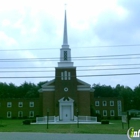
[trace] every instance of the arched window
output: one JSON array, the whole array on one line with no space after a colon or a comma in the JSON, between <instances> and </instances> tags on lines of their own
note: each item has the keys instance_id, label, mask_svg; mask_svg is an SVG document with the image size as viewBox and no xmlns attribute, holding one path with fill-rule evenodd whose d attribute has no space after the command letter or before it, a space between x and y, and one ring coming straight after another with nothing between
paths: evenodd
<instances>
[{"instance_id":1,"label":"arched window","mask_svg":"<svg viewBox=\"0 0 140 140\"><path fill-rule=\"evenodd\" d=\"M61 80L64 80L64 75L62 71L61 74Z\"/></svg>"},{"instance_id":2,"label":"arched window","mask_svg":"<svg viewBox=\"0 0 140 140\"><path fill-rule=\"evenodd\" d=\"M7 118L11 118L12 117L12 113L13 112L9 111L7 113Z\"/></svg>"},{"instance_id":3,"label":"arched window","mask_svg":"<svg viewBox=\"0 0 140 140\"><path fill-rule=\"evenodd\" d=\"M72 73L68 72L68 80L71 80L71 74Z\"/></svg>"},{"instance_id":4,"label":"arched window","mask_svg":"<svg viewBox=\"0 0 140 140\"><path fill-rule=\"evenodd\" d=\"M71 80L71 73L66 71L62 72L61 73L61 80Z\"/></svg>"},{"instance_id":5,"label":"arched window","mask_svg":"<svg viewBox=\"0 0 140 140\"><path fill-rule=\"evenodd\" d=\"M19 102L18 105L18 107L23 107L23 102Z\"/></svg>"},{"instance_id":6,"label":"arched window","mask_svg":"<svg viewBox=\"0 0 140 140\"><path fill-rule=\"evenodd\" d=\"M64 72L65 80L67 80L67 71Z\"/></svg>"},{"instance_id":7,"label":"arched window","mask_svg":"<svg viewBox=\"0 0 140 140\"><path fill-rule=\"evenodd\" d=\"M18 112L18 117L23 117L23 112L21 111Z\"/></svg>"},{"instance_id":8,"label":"arched window","mask_svg":"<svg viewBox=\"0 0 140 140\"><path fill-rule=\"evenodd\" d=\"M110 116L114 116L114 110L110 110Z\"/></svg>"},{"instance_id":9,"label":"arched window","mask_svg":"<svg viewBox=\"0 0 140 140\"><path fill-rule=\"evenodd\" d=\"M103 110L103 116L107 116L107 110Z\"/></svg>"},{"instance_id":10,"label":"arched window","mask_svg":"<svg viewBox=\"0 0 140 140\"><path fill-rule=\"evenodd\" d=\"M30 111L29 113L29 117L34 117L34 111Z\"/></svg>"}]
</instances>

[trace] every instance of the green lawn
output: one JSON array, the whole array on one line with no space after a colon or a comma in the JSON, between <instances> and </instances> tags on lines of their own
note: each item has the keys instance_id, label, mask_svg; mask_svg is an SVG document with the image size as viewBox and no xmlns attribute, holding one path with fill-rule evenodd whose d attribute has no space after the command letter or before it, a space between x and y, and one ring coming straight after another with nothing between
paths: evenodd
<instances>
[{"instance_id":1,"label":"green lawn","mask_svg":"<svg viewBox=\"0 0 140 140\"><path fill-rule=\"evenodd\" d=\"M37 125L36 124L30 125L23 125L22 122L24 120L4 120L0 121L0 132L33 132L56 133L86 133L103 134L126 134L127 130L127 124L123 125L126 127L123 129L122 128L121 120L112 120L109 122L114 124L105 125L101 124L79 124L79 128L78 129L76 124L66 124L60 125L49 124L49 129L47 129L47 125L43 124ZM136 130L140 129L140 120L130 120L130 127L134 127L135 131Z\"/></svg>"}]
</instances>

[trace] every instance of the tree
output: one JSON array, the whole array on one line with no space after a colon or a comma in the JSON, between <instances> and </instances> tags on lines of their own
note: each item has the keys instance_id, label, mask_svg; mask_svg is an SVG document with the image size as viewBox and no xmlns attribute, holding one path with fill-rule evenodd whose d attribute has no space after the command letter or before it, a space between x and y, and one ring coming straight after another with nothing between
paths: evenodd
<instances>
[{"instance_id":1,"label":"tree","mask_svg":"<svg viewBox=\"0 0 140 140\"><path fill-rule=\"evenodd\" d=\"M122 97L124 102L124 110L126 111L133 108L133 104L132 106L131 102L133 99L133 90L129 87L128 86L124 87L125 86L121 85L118 84L114 89L115 94L118 94L118 97Z\"/></svg>"},{"instance_id":2,"label":"tree","mask_svg":"<svg viewBox=\"0 0 140 140\"><path fill-rule=\"evenodd\" d=\"M132 101L132 103L134 106L134 108L140 110L140 84L134 88L134 96L132 97L134 97Z\"/></svg>"},{"instance_id":3,"label":"tree","mask_svg":"<svg viewBox=\"0 0 140 140\"><path fill-rule=\"evenodd\" d=\"M94 92L94 96L97 97L114 97L113 90L114 89L110 86L103 85L97 84L98 85L94 84L93 87L95 91Z\"/></svg>"}]
</instances>

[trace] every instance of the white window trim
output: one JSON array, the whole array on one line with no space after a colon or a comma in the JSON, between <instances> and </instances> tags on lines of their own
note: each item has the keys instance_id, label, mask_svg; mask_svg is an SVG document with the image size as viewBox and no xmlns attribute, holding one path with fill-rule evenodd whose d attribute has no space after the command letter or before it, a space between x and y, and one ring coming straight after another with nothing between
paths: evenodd
<instances>
[{"instance_id":1,"label":"white window trim","mask_svg":"<svg viewBox=\"0 0 140 140\"><path fill-rule=\"evenodd\" d=\"M29 102L29 107L34 107L34 102Z\"/></svg>"},{"instance_id":2,"label":"white window trim","mask_svg":"<svg viewBox=\"0 0 140 140\"><path fill-rule=\"evenodd\" d=\"M18 102L18 107L24 107L23 106L23 102ZM21 103L21 106L20 105Z\"/></svg>"},{"instance_id":3,"label":"white window trim","mask_svg":"<svg viewBox=\"0 0 140 140\"><path fill-rule=\"evenodd\" d=\"M110 110L110 116L114 116L115 116L115 111L113 110ZM112 115L112 111L113 111L113 115Z\"/></svg>"},{"instance_id":4,"label":"white window trim","mask_svg":"<svg viewBox=\"0 0 140 140\"><path fill-rule=\"evenodd\" d=\"M7 118L12 118L12 112L11 111L7 111ZM10 112L10 116L8 115Z\"/></svg>"},{"instance_id":5,"label":"white window trim","mask_svg":"<svg viewBox=\"0 0 140 140\"><path fill-rule=\"evenodd\" d=\"M64 71L64 77L66 81L67 79L67 71Z\"/></svg>"},{"instance_id":6,"label":"white window trim","mask_svg":"<svg viewBox=\"0 0 140 140\"><path fill-rule=\"evenodd\" d=\"M114 102L115 101L111 101L110 102L110 106L113 106L114 106L114 103ZM112 102L113 104L113 105L111 103Z\"/></svg>"},{"instance_id":7,"label":"white window trim","mask_svg":"<svg viewBox=\"0 0 140 140\"><path fill-rule=\"evenodd\" d=\"M68 72L68 80L71 80L71 74L72 73Z\"/></svg>"},{"instance_id":8,"label":"white window trim","mask_svg":"<svg viewBox=\"0 0 140 140\"><path fill-rule=\"evenodd\" d=\"M103 110L103 116L107 116L107 110ZM104 115L104 112L106 112L106 115Z\"/></svg>"},{"instance_id":9,"label":"white window trim","mask_svg":"<svg viewBox=\"0 0 140 140\"><path fill-rule=\"evenodd\" d=\"M107 101L103 101L102 100L102 105L105 106L107 106ZM105 102L105 104L103 103Z\"/></svg>"},{"instance_id":10,"label":"white window trim","mask_svg":"<svg viewBox=\"0 0 140 140\"><path fill-rule=\"evenodd\" d=\"M118 108L117 106L118 109L118 116L121 116L122 114L122 104L121 100L118 100L117 103Z\"/></svg>"},{"instance_id":11,"label":"white window trim","mask_svg":"<svg viewBox=\"0 0 140 140\"><path fill-rule=\"evenodd\" d=\"M64 74L65 73L61 72L61 80L64 80Z\"/></svg>"},{"instance_id":12,"label":"white window trim","mask_svg":"<svg viewBox=\"0 0 140 140\"><path fill-rule=\"evenodd\" d=\"M7 102L7 106L8 108L12 107L12 102Z\"/></svg>"},{"instance_id":13,"label":"white window trim","mask_svg":"<svg viewBox=\"0 0 140 140\"><path fill-rule=\"evenodd\" d=\"M96 110L96 113L99 114L100 114L100 110Z\"/></svg>"},{"instance_id":14,"label":"white window trim","mask_svg":"<svg viewBox=\"0 0 140 140\"><path fill-rule=\"evenodd\" d=\"M100 102L99 101L95 101L95 106L99 106L100 104Z\"/></svg>"},{"instance_id":15,"label":"white window trim","mask_svg":"<svg viewBox=\"0 0 140 140\"><path fill-rule=\"evenodd\" d=\"M18 117L19 117L23 117L23 111L18 111ZM21 112L21 116L20 115Z\"/></svg>"},{"instance_id":16,"label":"white window trim","mask_svg":"<svg viewBox=\"0 0 140 140\"><path fill-rule=\"evenodd\" d=\"M30 117L34 117L34 111L29 111L29 117ZM32 116L31 115L32 112Z\"/></svg>"}]
</instances>

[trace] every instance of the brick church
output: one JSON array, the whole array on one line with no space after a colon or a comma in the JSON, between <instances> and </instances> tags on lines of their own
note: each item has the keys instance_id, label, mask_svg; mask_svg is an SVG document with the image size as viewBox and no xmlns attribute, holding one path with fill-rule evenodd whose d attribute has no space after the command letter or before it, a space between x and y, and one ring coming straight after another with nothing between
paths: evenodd
<instances>
[{"instance_id":1,"label":"brick church","mask_svg":"<svg viewBox=\"0 0 140 140\"><path fill-rule=\"evenodd\" d=\"M67 23L66 12L65 10L64 25L63 44L60 50L60 62L59 60L58 65L55 69L55 79L52 80L48 82L41 86L39 90L40 95L39 98L33 99L15 99L11 98L5 99L0 99L0 118L23 118L27 117L32 118L38 116L42 117L47 115L47 111L49 111L49 115L57 117L60 121L73 121L78 112L79 116L91 116L91 108L93 107L95 112L101 115L101 117L120 117L123 110L123 100L119 98L106 98L102 97L96 98L94 96L94 91L89 84L77 78L76 72L76 68L73 63L71 59L71 50L68 44L67 27Z\"/></svg>"},{"instance_id":2,"label":"brick church","mask_svg":"<svg viewBox=\"0 0 140 140\"><path fill-rule=\"evenodd\" d=\"M46 114L47 109L49 109L51 117L52 116L59 116L60 121L61 120L65 120L69 121L74 119L74 115L75 117L78 110L79 114L79 115L86 116L90 116L91 92L92 90L89 84L77 78L76 73L76 68L73 64L72 60L71 59L71 50L68 44L67 30L67 26L66 11L65 12L64 28L63 43L62 47L60 50L60 62L58 62L58 67L55 68L55 79L54 79L47 83L43 85L41 89L39 90L40 94L40 98L42 105L42 116L45 116Z\"/></svg>"}]
</instances>

